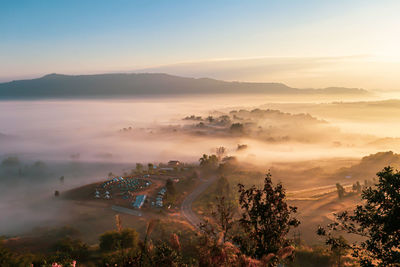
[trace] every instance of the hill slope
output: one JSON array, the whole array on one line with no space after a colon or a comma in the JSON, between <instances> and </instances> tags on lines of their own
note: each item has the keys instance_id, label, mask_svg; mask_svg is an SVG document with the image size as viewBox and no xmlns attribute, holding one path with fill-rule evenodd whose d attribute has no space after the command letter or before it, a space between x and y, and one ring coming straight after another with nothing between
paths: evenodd
<instances>
[{"instance_id":1,"label":"hill slope","mask_svg":"<svg viewBox=\"0 0 400 267\"><path fill-rule=\"evenodd\" d=\"M269 94L365 94L368 92L362 89L346 88L304 89L292 88L280 83L259 83L237 82L228 82L205 78L195 79L155 73L141 73L137 74L115 74L81 75L73 76L69 75L51 74L35 79L14 81L0 84L0 99L37 98L78 98L113 97L143 95L165 95L188 94L236 94L246 93Z\"/></svg>"}]
</instances>

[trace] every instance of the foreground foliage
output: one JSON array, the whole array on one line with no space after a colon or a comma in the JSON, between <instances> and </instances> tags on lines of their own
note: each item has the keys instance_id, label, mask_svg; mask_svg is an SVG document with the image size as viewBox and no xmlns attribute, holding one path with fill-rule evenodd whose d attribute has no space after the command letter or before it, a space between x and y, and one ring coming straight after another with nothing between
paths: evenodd
<instances>
[{"instance_id":1,"label":"foreground foliage","mask_svg":"<svg viewBox=\"0 0 400 267\"><path fill-rule=\"evenodd\" d=\"M328 225L327 229L320 227L317 233L322 236L326 236L326 243L331 246L344 249L351 248L353 252L353 256L357 258L361 266L400 266L400 173L389 166L377 173L378 183L372 187L370 186L363 190L362 195L362 199L366 202L362 205L358 205L351 213L346 211L341 213L336 216L337 221ZM349 245L340 238L333 234L338 231L342 231L362 237L364 241Z\"/></svg>"}]
</instances>

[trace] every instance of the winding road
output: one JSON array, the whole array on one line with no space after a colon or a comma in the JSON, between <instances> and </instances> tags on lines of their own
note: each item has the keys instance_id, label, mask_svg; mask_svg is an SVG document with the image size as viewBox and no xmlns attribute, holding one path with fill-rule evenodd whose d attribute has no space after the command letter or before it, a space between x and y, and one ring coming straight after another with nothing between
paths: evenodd
<instances>
[{"instance_id":1,"label":"winding road","mask_svg":"<svg viewBox=\"0 0 400 267\"><path fill-rule=\"evenodd\" d=\"M181 207L181 212L185 219L196 228L199 229L199 225L201 221L200 219L192 209L192 204L194 200L198 197L213 183L214 183L217 178L217 176L212 176L212 177L206 180L201 180L204 181L189 194L186 197L183 201Z\"/></svg>"}]
</instances>

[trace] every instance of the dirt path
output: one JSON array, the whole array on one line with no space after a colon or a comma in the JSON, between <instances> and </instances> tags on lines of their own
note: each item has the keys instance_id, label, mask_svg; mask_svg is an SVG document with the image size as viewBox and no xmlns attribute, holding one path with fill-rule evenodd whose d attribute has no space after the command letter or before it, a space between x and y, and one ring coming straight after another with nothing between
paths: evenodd
<instances>
[{"instance_id":1,"label":"dirt path","mask_svg":"<svg viewBox=\"0 0 400 267\"><path fill-rule=\"evenodd\" d=\"M201 221L196 214L192 209L192 205L194 200L199 196L213 183L214 183L217 178L217 176L213 176L207 180L205 180L189 194L186 197L183 201L181 207L181 212L184 218L192 225L196 228L198 229L198 227Z\"/></svg>"}]
</instances>

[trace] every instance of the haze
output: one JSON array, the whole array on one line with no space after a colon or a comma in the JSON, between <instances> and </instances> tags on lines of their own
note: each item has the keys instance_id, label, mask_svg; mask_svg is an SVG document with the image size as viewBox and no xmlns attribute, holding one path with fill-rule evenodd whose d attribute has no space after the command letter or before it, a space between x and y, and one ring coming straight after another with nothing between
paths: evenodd
<instances>
[{"instance_id":1,"label":"haze","mask_svg":"<svg viewBox=\"0 0 400 267\"><path fill-rule=\"evenodd\" d=\"M400 18L400 2L387 0L322 1L312 0L278 1L121 1L44 1L11 1L0 3L0 256L24 259L30 264L41 257L66 265L77 259L79 266L118 266L111 260L143 253L156 257L162 246L172 244L170 250L188 266L237 266L233 264L201 264L200 252L208 249L208 244L197 243L200 236L210 234L202 228L203 221L219 227L212 211L220 200L232 205L233 235L215 238L225 230L221 227L206 239L216 246L229 245L237 259L266 260L272 253L287 265L278 252L290 248L299 252L288 266L341 266L341 256L353 267L350 252L338 252L316 234L318 227L334 222L334 213L348 211L363 203L361 191L375 185L377 173L387 166L400 169L400 75ZM246 208L240 204L242 188L267 184L266 174L275 183L281 183L289 205L298 207L299 228L282 234L286 244L270 254L256 255L236 242L248 234L239 219ZM108 251L104 244L104 234L122 235L126 231L136 231L140 246L135 250L116 241ZM363 240L344 235L350 242ZM325 264L310 263L310 259L318 261L326 260ZM84 244L75 251L69 247ZM72 252L87 252L87 257Z\"/></svg>"}]
</instances>

